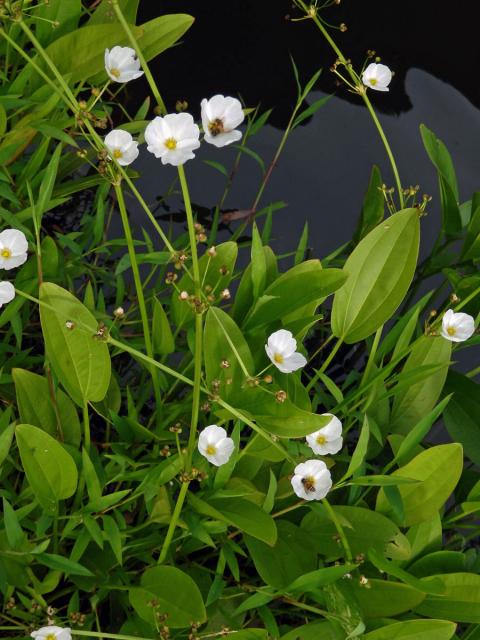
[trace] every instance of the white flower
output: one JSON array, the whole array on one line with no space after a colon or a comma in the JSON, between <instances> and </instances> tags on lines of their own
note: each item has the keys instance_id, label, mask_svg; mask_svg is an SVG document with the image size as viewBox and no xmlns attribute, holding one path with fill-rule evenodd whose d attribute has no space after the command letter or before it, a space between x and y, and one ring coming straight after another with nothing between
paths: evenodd
<instances>
[{"instance_id":1,"label":"white flower","mask_svg":"<svg viewBox=\"0 0 480 640\"><path fill-rule=\"evenodd\" d=\"M28 242L23 232L15 229L6 229L0 233L0 268L8 270L20 266L27 260Z\"/></svg>"},{"instance_id":2,"label":"white flower","mask_svg":"<svg viewBox=\"0 0 480 640\"><path fill-rule=\"evenodd\" d=\"M468 314L464 313L455 313L451 308L445 312L442 321L441 335L448 340L455 342L461 342L466 340L472 336L475 330L474 318Z\"/></svg>"},{"instance_id":3,"label":"white flower","mask_svg":"<svg viewBox=\"0 0 480 640\"><path fill-rule=\"evenodd\" d=\"M168 114L163 117L156 116L147 126L145 132L145 139L147 143L147 150L154 154L156 158L161 158L163 164L171 164L175 166L184 164L186 161L195 157L193 151L200 146L199 137L199 127L195 124L192 116L187 113L180 113L178 114Z\"/></svg>"},{"instance_id":4,"label":"white flower","mask_svg":"<svg viewBox=\"0 0 480 640\"><path fill-rule=\"evenodd\" d=\"M114 129L106 135L104 142L109 152L109 157L116 159L119 164L123 166L126 166L132 163L139 155L138 144L132 137L130 133L120 129Z\"/></svg>"},{"instance_id":5,"label":"white flower","mask_svg":"<svg viewBox=\"0 0 480 640\"><path fill-rule=\"evenodd\" d=\"M294 471L295 475L292 477L291 484L297 496L306 500L321 500L327 495L332 485L331 475L325 463L319 460L309 460L296 466Z\"/></svg>"},{"instance_id":6,"label":"white flower","mask_svg":"<svg viewBox=\"0 0 480 640\"><path fill-rule=\"evenodd\" d=\"M15 288L10 282L6 281L0 281L0 307L14 299L15 295Z\"/></svg>"},{"instance_id":7,"label":"white flower","mask_svg":"<svg viewBox=\"0 0 480 640\"><path fill-rule=\"evenodd\" d=\"M306 439L308 444L315 454L322 455L334 454L341 450L343 444L342 431L342 423L337 417L330 413L326 413L322 416L330 416L331 418L329 423L315 432L306 436Z\"/></svg>"},{"instance_id":8,"label":"white flower","mask_svg":"<svg viewBox=\"0 0 480 640\"><path fill-rule=\"evenodd\" d=\"M204 137L205 141L218 147L222 147L237 141L241 139L242 133L235 128L244 121L244 113L240 101L232 97L225 97L222 95L215 95L209 100L203 99L201 103L201 116L204 132Z\"/></svg>"},{"instance_id":9,"label":"white flower","mask_svg":"<svg viewBox=\"0 0 480 640\"><path fill-rule=\"evenodd\" d=\"M392 77L392 72L386 65L374 63L372 63L367 66L362 75L362 81L364 85L378 91L389 91L388 85L390 84Z\"/></svg>"},{"instance_id":10,"label":"white flower","mask_svg":"<svg viewBox=\"0 0 480 640\"><path fill-rule=\"evenodd\" d=\"M56 626L47 626L35 631L31 632L31 637L37 640L71 640L71 632L70 628L63 628Z\"/></svg>"},{"instance_id":11,"label":"white flower","mask_svg":"<svg viewBox=\"0 0 480 640\"><path fill-rule=\"evenodd\" d=\"M210 425L201 431L199 435L198 448L199 452L211 463L216 466L221 466L228 462L234 448L234 442L231 438L227 437L227 432L223 428L216 425Z\"/></svg>"},{"instance_id":12,"label":"white flower","mask_svg":"<svg viewBox=\"0 0 480 640\"><path fill-rule=\"evenodd\" d=\"M142 76L144 72L140 68L140 62L136 56L135 49L128 47L115 46L110 50L105 48L105 68L108 75L112 81L124 83Z\"/></svg>"},{"instance_id":13,"label":"white flower","mask_svg":"<svg viewBox=\"0 0 480 640\"><path fill-rule=\"evenodd\" d=\"M306 358L301 354L296 351L297 343L290 331L280 329L269 336L265 349L268 356L274 365L283 373L289 373L297 370L305 366L307 362Z\"/></svg>"}]
</instances>

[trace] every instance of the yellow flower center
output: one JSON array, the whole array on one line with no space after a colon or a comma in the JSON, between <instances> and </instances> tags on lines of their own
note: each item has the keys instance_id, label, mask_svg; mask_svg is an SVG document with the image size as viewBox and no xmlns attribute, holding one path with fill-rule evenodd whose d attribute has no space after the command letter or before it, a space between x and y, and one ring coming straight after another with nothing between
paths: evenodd
<instances>
[{"instance_id":1,"label":"yellow flower center","mask_svg":"<svg viewBox=\"0 0 480 640\"><path fill-rule=\"evenodd\" d=\"M319 434L316 439L316 441L319 445L323 445L327 442L327 438L323 435Z\"/></svg>"},{"instance_id":2,"label":"yellow flower center","mask_svg":"<svg viewBox=\"0 0 480 640\"><path fill-rule=\"evenodd\" d=\"M116 68L111 68L110 70L110 74L114 76L115 78L119 78L121 74L119 70ZM49 640L49 638L46 639Z\"/></svg>"},{"instance_id":3,"label":"yellow flower center","mask_svg":"<svg viewBox=\"0 0 480 640\"><path fill-rule=\"evenodd\" d=\"M447 329L447 331L448 335L453 336L456 334L456 328L451 326L450 325Z\"/></svg>"},{"instance_id":4,"label":"yellow flower center","mask_svg":"<svg viewBox=\"0 0 480 640\"><path fill-rule=\"evenodd\" d=\"M10 258L12 255L12 253L10 249L6 247L0 251L0 256L4 258Z\"/></svg>"},{"instance_id":5,"label":"yellow flower center","mask_svg":"<svg viewBox=\"0 0 480 640\"><path fill-rule=\"evenodd\" d=\"M377 79L373 78L370 79L370 83L373 87L374 86L377 84Z\"/></svg>"},{"instance_id":6,"label":"yellow flower center","mask_svg":"<svg viewBox=\"0 0 480 640\"><path fill-rule=\"evenodd\" d=\"M45 640L56 640L56 637L54 633L52 633L48 634L45 638Z\"/></svg>"},{"instance_id":7,"label":"yellow flower center","mask_svg":"<svg viewBox=\"0 0 480 640\"><path fill-rule=\"evenodd\" d=\"M274 356L274 361L278 364L282 364L284 361L284 357L279 353L275 353Z\"/></svg>"},{"instance_id":8,"label":"yellow flower center","mask_svg":"<svg viewBox=\"0 0 480 640\"><path fill-rule=\"evenodd\" d=\"M224 132L224 128L223 121L218 118L213 121L209 122L208 128L211 135L215 137L216 136Z\"/></svg>"},{"instance_id":9,"label":"yellow flower center","mask_svg":"<svg viewBox=\"0 0 480 640\"><path fill-rule=\"evenodd\" d=\"M118 159L122 157L123 155L122 151L120 149L116 149L113 151L113 155L115 159Z\"/></svg>"},{"instance_id":10,"label":"yellow flower center","mask_svg":"<svg viewBox=\"0 0 480 640\"><path fill-rule=\"evenodd\" d=\"M176 149L177 145L177 141L173 138L168 138L164 143L167 149L172 150Z\"/></svg>"},{"instance_id":11,"label":"yellow flower center","mask_svg":"<svg viewBox=\"0 0 480 640\"><path fill-rule=\"evenodd\" d=\"M210 444L206 448L206 453L209 455L215 455L217 450L215 446Z\"/></svg>"}]
</instances>

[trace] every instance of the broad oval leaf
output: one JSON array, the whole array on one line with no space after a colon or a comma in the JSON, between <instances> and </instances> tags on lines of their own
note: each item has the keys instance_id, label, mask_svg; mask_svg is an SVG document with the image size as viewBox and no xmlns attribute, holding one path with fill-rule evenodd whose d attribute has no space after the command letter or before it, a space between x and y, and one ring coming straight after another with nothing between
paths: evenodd
<instances>
[{"instance_id":1,"label":"broad oval leaf","mask_svg":"<svg viewBox=\"0 0 480 640\"><path fill-rule=\"evenodd\" d=\"M422 336L413 347L411 352L403 367L402 374L409 376L422 371L421 367L426 367L424 377L418 381L404 386L395 394L390 425L390 431L396 433L408 433L423 418L433 409L439 398L446 380L451 356L451 342L440 337ZM432 371L427 370L429 366L434 367Z\"/></svg>"},{"instance_id":2,"label":"broad oval leaf","mask_svg":"<svg viewBox=\"0 0 480 640\"><path fill-rule=\"evenodd\" d=\"M371 335L392 316L407 292L414 274L418 255L420 231L418 209L406 209L395 214L384 221L362 239L347 260L344 267L349 276L344 286L335 294L332 311L332 330L335 336L349 343L357 342Z\"/></svg>"},{"instance_id":3,"label":"broad oval leaf","mask_svg":"<svg viewBox=\"0 0 480 640\"><path fill-rule=\"evenodd\" d=\"M28 481L36 497L43 508L50 513L55 513L58 501L72 496L76 490L78 477L77 468L73 459L60 443L44 431L34 426L27 424L21 424L16 427L15 434L23 467Z\"/></svg>"},{"instance_id":4,"label":"broad oval leaf","mask_svg":"<svg viewBox=\"0 0 480 640\"><path fill-rule=\"evenodd\" d=\"M440 510L455 488L461 476L463 465L463 456L462 445L455 443L439 445L422 452L406 465L392 473L393 477L397 475L419 480L417 484L406 484L398 486L404 509L404 517L402 525L409 526L431 519ZM392 508L382 488L377 499L377 509L387 515L392 515Z\"/></svg>"},{"instance_id":5,"label":"broad oval leaf","mask_svg":"<svg viewBox=\"0 0 480 640\"><path fill-rule=\"evenodd\" d=\"M167 566L158 566L147 570L142 576L140 582L141 586L130 589L129 594L130 602L140 617L155 626L156 612L168 615L168 626L172 628L189 628L192 622L203 623L206 619L205 606L200 591L192 578L178 568ZM159 605L154 609L151 604L154 599Z\"/></svg>"},{"instance_id":6,"label":"broad oval leaf","mask_svg":"<svg viewBox=\"0 0 480 640\"><path fill-rule=\"evenodd\" d=\"M48 380L42 376L23 369L15 368L12 372L20 417L21 421L38 427L47 432L53 437L57 437L59 430L57 422L57 413L60 423L61 435L65 441L75 446L79 446L81 435L81 429L76 407L67 395L60 389L53 390L57 408L56 412L51 395Z\"/></svg>"},{"instance_id":7,"label":"broad oval leaf","mask_svg":"<svg viewBox=\"0 0 480 640\"><path fill-rule=\"evenodd\" d=\"M364 635L364 640L450 640L454 634L456 629L456 624L447 620L433 620L410 620L387 625Z\"/></svg>"},{"instance_id":8,"label":"broad oval leaf","mask_svg":"<svg viewBox=\"0 0 480 640\"><path fill-rule=\"evenodd\" d=\"M47 355L57 376L71 397L81 407L86 401L99 402L104 398L108 390L111 373L111 363L107 344L95 337L99 325L88 309L66 290L53 283L43 283L40 290L40 307L40 317ZM67 321L73 322L73 328L67 328Z\"/></svg>"},{"instance_id":9,"label":"broad oval leaf","mask_svg":"<svg viewBox=\"0 0 480 640\"><path fill-rule=\"evenodd\" d=\"M449 619L459 622L480 624L480 576L473 573L465 573L453 573L434 576L441 580L445 587L445 593L441 596L430 595L415 609L420 615L431 616Z\"/></svg>"}]
</instances>

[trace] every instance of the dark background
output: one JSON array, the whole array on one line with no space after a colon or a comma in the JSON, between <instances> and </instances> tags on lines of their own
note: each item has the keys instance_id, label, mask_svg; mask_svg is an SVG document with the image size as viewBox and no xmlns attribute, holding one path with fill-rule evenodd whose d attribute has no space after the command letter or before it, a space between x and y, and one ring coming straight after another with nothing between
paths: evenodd
<instances>
[{"instance_id":1,"label":"dark background","mask_svg":"<svg viewBox=\"0 0 480 640\"><path fill-rule=\"evenodd\" d=\"M200 99L219 93L241 97L246 105L274 109L268 125L250 144L269 164L294 105L296 89L289 56L293 56L304 81L322 66L324 70L311 102L324 94L334 93L334 97L311 119L292 134L260 204L283 199L289 206L276 214L274 229L276 251L287 251L294 248L306 220L310 225L310 244L320 258L351 238L373 163L379 165L386 183L393 186L393 179L383 146L360 98L337 86L329 67L336 58L311 20L293 22L285 16L300 17L301 13L285 0L161 0L140 0L139 23L165 13L190 13L196 20L179 45L159 56L151 67L168 108L173 111L176 99L187 99L191 113L198 117ZM473 191L480 188L480 83L478 79L480 52L477 3L465 0L449 5L435 1L344 0L322 14L332 24L347 23L347 32L334 31L332 35L346 56L360 69L368 49L373 49L395 73L390 93L369 92L398 162L403 185L416 184L434 197L423 224L422 254L427 253L439 227L439 204L436 175L423 149L418 129L422 121L444 141L453 157L459 179L461 200L469 200ZM185 165L194 201L208 209L216 205L223 191L224 178L201 160L217 160L229 168L235 153L231 148L218 149L203 144L195 160ZM145 152L136 164L142 176L142 187L150 201L165 193L175 175L175 168L165 166ZM246 156L226 205L243 210L251 206L261 180L259 166ZM149 90L144 80L135 82L130 98L139 105Z\"/></svg>"}]
</instances>

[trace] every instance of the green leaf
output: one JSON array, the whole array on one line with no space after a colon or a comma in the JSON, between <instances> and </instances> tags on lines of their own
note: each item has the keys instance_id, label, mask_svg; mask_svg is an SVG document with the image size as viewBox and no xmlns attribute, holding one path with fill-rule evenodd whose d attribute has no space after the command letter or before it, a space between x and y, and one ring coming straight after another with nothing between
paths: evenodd
<instances>
[{"instance_id":1,"label":"green leaf","mask_svg":"<svg viewBox=\"0 0 480 640\"><path fill-rule=\"evenodd\" d=\"M349 485L362 486L397 486L401 484L406 484L415 483L419 481L409 478L405 478L397 476L379 475L373 475L369 476L358 476L348 482Z\"/></svg>"},{"instance_id":2,"label":"green leaf","mask_svg":"<svg viewBox=\"0 0 480 640\"><path fill-rule=\"evenodd\" d=\"M368 553L368 558L373 565L381 572L393 576L403 582L427 594L440 595L444 593L445 589L441 581L434 578L430 579L420 579L412 575L408 572L398 566L393 562L387 560L375 550L371 549Z\"/></svg>"},{"instance_id":3,"label":"green leaf","mask_svg":"<svg viewBox=\"0 0 480 640\"><path fill-rule=\"evenodd\" d=\"M188 499L191 505L197 512L212 518L219 520L236 527L247 534L270 545L274 545L277 538L277 530L274 519L260 507L253 503L243 498L230 498L229 500L217 499L211 499L207 502L190 493Z\"/></svg>"},{"instance_id":4,"label":"green leaf","mask_svg":"<svg viewBox=\"0 0 480 640\"><path fill-rule=\"evenodd\" d=\"M292 130L298 126L302 122L306 119L314 115L319 109L325 105L332 96L328 95L323 97L316 100L297 116L294 121L292 125Z\"/></svg>"},{"instance_id":5,"label":"green leaf","mask_svg":"<svg viewBox=\"0 0 480 640\"><path fill-rule=\"evenodd\" d=\"M220 381L220 387L219 392L221 397L227 400L239 393L239 388L244 384L247 377L253 375L254 369L253 359L249 348L239 328L227 313L216 307L210 307L206 316L204 336L205 371L208 385L215 379ZM225 368L225 363L228 363L228 368ZM232 381L227 384L227 380Z\"/></svg>"},{"instance_id":6,"label":"green leaf","mask_svg":"<svg viewBox=\"0 0 480 640\"><path fill-rule=\"evenodd\" d=\"M365 415L359 438L355 449L353 453L347 470L342 479L348 478L354 474L361 466L364 463L368 448L370 432L368 417Z\"/></svg>"},{"instance_id":7,"label":"green leaf","mask_svg":"<svg viewBox=\"0 0 480 640\"><path fill-rule=\"evenodd\" d=\"M96 500L102 496L102 489L94 466L86 449L82 447L82 468L90 502Z\"/></svg>"},{"instance_id":8,"label":"green leaf","mask_svg":"<svg viewBox=\"0 0 480 640\"><path fill-rule=\"evenodd\" d=\"M322 299L329 295L342 286L346 279L346 275L340 269L323 269L319 260L308 260L294 267L282 274L271 284L265 289L264 294L256 303L243 324L247 331L269 324L285 316L302 306L314 301L320 303Z\"/></svg>"},{"instance_id":9,"label":"green leaf","mask_svg":"<svg viewBox=\"0 0 480 640\"><path fill-rule=\"evenodd\" d=\"M168 317L159 301L155 297L154 302L154 308L152 326L152 336L154 352L161 355L169 354L175 351L175 344Z\"/></svg>"},{"instance_id":10,"label":"green leaf","mask_svg":"<svg viewBox=\"0 0 480 640\"><path fill-rule=\"evenodd\" d=\"M78 475L77 468L73 459L67 451L53 438L45 432L34 426L26 424L21 424L16 427L15 434L23 468L33 492L44 509L50 513L55 513L58 501L72 496L76 490Z\"/></svg>"},{"instance_id":11,"label":"green leaf","mask_svg":"<svg viewBox=\"0 0 480 640\"><path fill-rule=\"evenodd\" d=\"M419 605L414 608L421 615L450 619L459 622L480 624L480 576L473 573L465 573L453 573L434 576L441 580L445 588L445 593L441 596L430 595Z\"/></svg>"},{"instance_id":12,"label":"green leaf","mask_svg":"<svg viewBox=\"0 0 480 640\"><path fill-rule=\"evenodd\" d=\"M244 271L237 290L233 306L232 317L238 324L242 324L245 317L255 301L253 293L252 264L250 262ZM274 281L278 274L276 257L271 248L267 246L263 246L266 269L266 287Z\"/></svg>"},{"instance_id":13,"label":"green leaf","mask_svg":"<svg viewBox=\"0 0 480 640\"><path fill-rule=\"evenodd\" d=\"M436 137L434 133L422 124L420 124L420 131L425 148L431 161L436 168L438 173L441 199L443 228L446 234L454 234L462 229L462 222L458 202L459 198L457 181L452 161L449 153L443 142Z\"/></svg>"},{"instance_id":14,"label":"green leaf","mask_svg":"<svg viewBox=\"0 0 480 640\"><path fill-rule=\"evenodd\" d=\"M60 571L68 575L85 576L93 576L92 572L76 562L56 554L45 553L35 554L36 560L43 565L51 569Z\"/></svg>"},{"instance_id":15,"label":"green leaf","mask_svg":"<svg viewBox=\"0 0 480 640\"><path fill-rule=\"evenodd\" d=\"M3 516L6 536L9 544L12 549L16 550L20 549L26 540L26 536L19 523L17 515L8 501L4 496L3 499Z\"/></svg>"},{"instance_id":16,"label":"green leaf","mask_svg":"<svg viewBox=\"0 0 480 640\"><path fill-rule=\"evenodd\" d=\"M278 537L273 547L251 536L245 536L245 541L249 553L259 575L264 582L275 589L284 590L286 586L302 576L316 569L317 556L316 551L312 546L309 534L288 521L277 520Z\"/></svg>"},{"instance_id":17,"label":"green leaf","mask_svg":"<svg viewBox=\"0 0 480 640\"><path fill-rule=\"evenodd\" d=\"M404 560L410 558L410 545L407 539L400 531L396 524L381 514L368 509L359 507L334 505L333 508L343 527L353 555L366 554L369 549L375 549L384 555L393 559ZM337 532L334 524L330 519L324 507L316 504L311 513L302 520L302 528L310 534L314 541L316 549L330 561L342 557L342 550L336 541Z\"/></svg>"},{"instance_id":18,"label":"green leaf","mask_svg":"<svg viewBox=\"0 0 480 640\"><path fill-rule=\"evenodd\" d=\"M141 588L134 587L129 590L130 602L140 617L154 626L156 621L155 610L150 603L155 600L158 604L158 611L168 616L168 626L172 628L187 628L194 622L201 624L206 621L206 612L200 591L192 578L178 568L167 566L159 566L146 570L140 579Z\"/></svg>"},{"instance_id":19,"label":"green leaf","mask_svg":"<svg viewBox=\"0 0 480 640\"><path fill-rule=\"evenodd\" d=\"M345 636L344 632L339 632L328 622L313 622L297 627L296 627L281 637L281 640L344 640Z\"/></svg>"},{"instance_id":20,"label":"green leaf","mask_svg":"<svg viewBox=\"0 0 480 640\"><path fill-rule=\"evenodd\" d=\"M377 226L383 220L384 216L385 200L384 195L381 189L383 182L379 168L374 164L371 172L370 179L367 191L364 197L360 219L354 237L355 241L358 242Z\"/></svg>"},{"instance_id":21,"label":"green leaf","mask_svg":"<svg viewBox=\"0 0 480 640\"><path fill-rule=\"evenodd\" d=\"M252 232L251 261L252 268L251 273L253 289L253 294L254 300L257 300L263 293L265 287L267 267L266 264L266 260L262 242L256 223L254 221Z\"/></svg>"},{"instance_id":22,"label":"green leaf","mask_svg":"<svg viewBox=\"0 0 480 640\"><path fill-rule=\"evenodd\" d=\"M21 421L39 427L54 437L58 437L57 409L61 427L61 432L65 441L75 446L79 446L81 434L80 424L76 408L68 396L60 389L53 390L56 404L56 411L53 403L48 380L42 376L23 369L15 368L11 370L15 386L18 408Z\"/></svg>"},{"instance_id":23,"label":"green leaf","mask_svg":"<svg viewBox=\"0 0 480 640\"><path fill-rule=\"evenodd\" d=\"M419 454L408 464L393 472L393 476L397 475L419 480L417 484L399 486L398 490L401 496L405 512L402 525L409 526L431 519L440 510L455 488L460 478L463 466L463 456L461 444L453 443L435 446ZM377 500L377 509L387 515L392 511L382 488L379 493Z\"/></svg>"},{"instance_id":24,"label":"green leaf","mask_svg":"<svg viewBox=\"0 0 480 640\"><path fill-rule=\"evenodd\" d=\"M35 32L38 39L44 47L61 36L76 29L80 18L82 8L81 4L81 0L69 0L66 2L63 0L49 0L48 3L38 5L35 9L35 15L42 19L35 21ZM53 27L50 21L57 23L57 26Z\"/></svg>"},{"instance_id":25,"label":"green leaf","mask_svg":"<svg viewBox=\"0 0 480 640\"><path fill-rule=\"evenodd\" d=\"M89 19L88 24L105 24L115 22L119 22L115 12L112 7L110 0L102 0ZM135 25L139 1L140 0L118 0L118 4L127 22Z\"/></svg>"},{"instance_id":26,"label":"green leaf","mask_svg":"<svg viewBox=\"0 0 480 640\"><path fill-rule=\"evenodd\" d=\"M384 618L394 616L409 611L423 602L426 597L424 593L405 584L383 580L369 579L369 589L352 582L352 591L358 602L365 617L368 618Z\"/></svg>"},{"instance_id":27,"label":"green leaf","mask_svg":"<svg viewBox=\"0 0 480 640\"><path fill-rule=\"evenodd\" d=\"M425 376L419 381L407 384L395 394L391 419L390 432L406 434L434 408L441 394L446 378L451 357L451 342L440 337L422 336L415 344L403 368L402 374L413 375L423 367L436 366L440 367L432 373L425 369Z\"/></svg>"},{"instance_id":28,"label":"green leaf","mask_svg":"<svg viewBox=\"0 0 480 640\"><path fill-rule=\"evenodd\" d=\"M472 380L461 374L454 371L450 371L447 378L446 391L453 394L453 398L449 402L444 414L445 424L450 435L455 441L459 441L464 447L465 456L480 466L480 426L479 422L480 410L480 392L479 385Z\"/></svg>"},{"instance_id":29,"label":"green leaf","mask_svg":"<svg viewBox=\"0 0 480 640\"><path fill-rule=\"evenodd\" d=\"M354 564L345 564L343 565L337 565L329 567L324 567L305 574L295 580L285 588L285 591L290 592L306 592L315 590L318 588L337 581L346 574L356 569L358 565Z\"/></svg>"},{"instance_id":30,"label":"green leaf","mask_svg":"<svg viewBox=\"0 0 480 640\"><path fill-rule=\"evenodd\" d=\"M389 319L400 304L409 288L414 274L418 256L420 229L418 209L407 209L393 215L380 224L360 241L345 263L344 270L349 276L344 286L335 294L332 311L332 330L335 336L350 344L364 339L372 334Z\"/></svg>"},{"instance_id":31,"label":"green leaf","mask_svg":"<svg viewBox=\"0 0 480 640\"><path fill-rule=\"evenodd\" d=\"M9 424L0 434L0 465L2 465L4 461L7 457L10 451L12 441L15 430L15 424Z\"/></svg>"},{"instance_id":32,"label":"green leaf","mask_svg":"<svg viewBox=\"0 0 480 640\"><path fill-rule=\"evenodd\" d=\"M433 425L441 415L451 399L451 395L443 399L433 410L417 423L413 429L409 432L401 443L399 448L395 456L395 461L401 464L405 463L412 452L418 444L420 444Z\"/></svg>"},{"instance_id":33,"label":"green leaf","mask_svg":"<svg viewBox=\"0 0 480 640\"><path fill-rule=\"evenodd\" d=\"M454 634L456 629L455 623L445 620L432 620L411 620L389 624L364 635L364 640L450 640Z\"/></svg>"},{"instance_id":34,"label":"green leaf","mask_svg":"<svg viewBox=\"0 0 480 640\"><path fill-rule=\"evenodd\" d=\"M96 338L98 325L94 317L83 304L67 291L52 283L43 283L40 289L40 315L47 355L57 376L73 400L82 407L86 401L99 402L104 398L108 390L111 373L110 355L106 343ZM75 323L72 329L67 328L67 321Z\"/></svg>"},{"instance_id":35,"label":"green leaf","mask_svg":"<svg viewBox=\"0 0 480 640\"><path fill-rule=\"evenodd\" d=\"M119 528L115 520L110 516L104 514L102 516L104 532L106 537L119 564L122 565L123 561L122 555L123 549L121 535Z\"/></svg>"}]
</instances>

